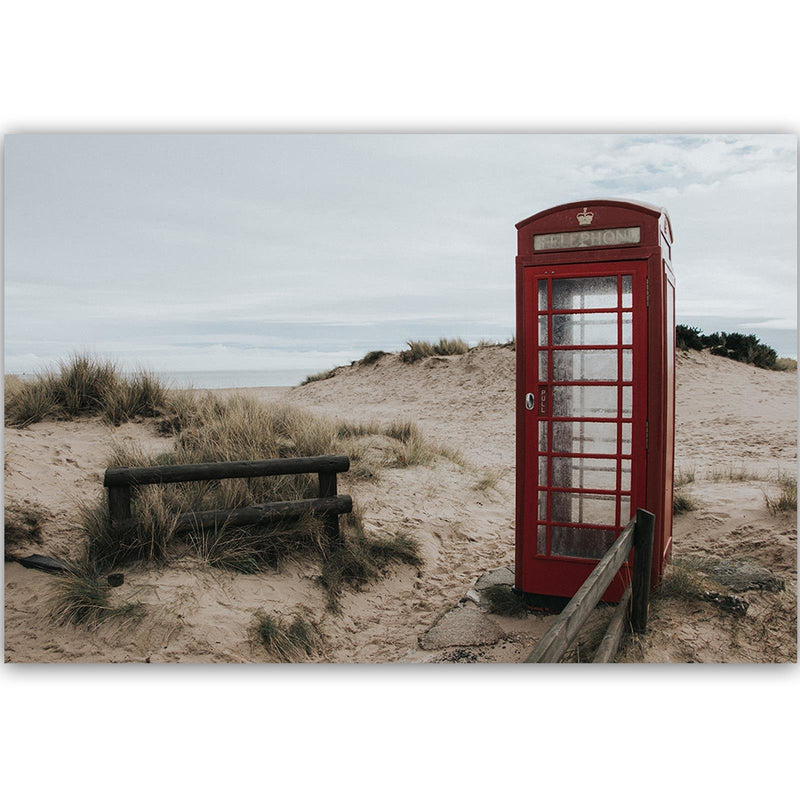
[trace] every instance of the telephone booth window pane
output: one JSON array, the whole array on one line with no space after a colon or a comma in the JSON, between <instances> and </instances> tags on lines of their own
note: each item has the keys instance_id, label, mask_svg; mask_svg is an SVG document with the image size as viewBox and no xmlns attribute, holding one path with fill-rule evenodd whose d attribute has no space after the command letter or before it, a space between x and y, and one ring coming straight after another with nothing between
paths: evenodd
<instances>
[{"instance_id":1,"label":"telephone booth window pane","mask_svg":"<svg viewBox=\"0 0 800 800\"><path fill-rule=\"evenodd\" d=\"M538 520L547 520L547 492L538 492Z\"/></svg>"},{"instance_id":2,"label":"telephone booth window pane","mask_svg":"<svg viewBox=\"0 0 800 800\"><path fill-rule=\"evenodd\" d=\"M617 450L617 423L570 421L572 422L552 422L553 452L604 454L614 455ZM622 425L623 429L630 426ZM628 435L630 438L630 429Z\"/></svg>"},{"instance_id":3,"label":"telephone booth window pane","mask_svg":"<svg viewBox=\"0 0 800 800\"><path fill-rule=\"evenodd\" d=\"M622 308L631 308L633 304L632 283L632 276L628 275L624 275L622 278Z\"/></svg>"},{"instance_id":4,"label":"telephone booth window pane","mask_svg":"<svg viewBox=\"0 0 800 800\"><path fill-rule=\"evenodd\" d=\"M590 313L586 314L553 314L553 345L616 345L618 340L617 323L617 313Z\"/></svg>"},{"instance_id":5,"label":"telephone booth window pane","mask_svg":"<svg viewBox=\"0 0 800 800\"><path fill-rule=\"evenodd\" d=\"M539 485L547 485L548 481L548 466L547 462L548 460L546 456L542 456L540 455L538 459L538 473Z\"/></svg>"},{"instance_id":6,"label":"telephone booth window pane","mask_svg":"<svg viewBox=\"0 0 800 800\"><path fill-rule=\"evenodd\" d=\"M616 537L614 531L606 530L575 528L552 526L551 531L551 555L600 559L613 543Z\"/></svg>"},{"instance_id":7,"label":"telephone booth window pane","mask_svg":"<svg viewBox=\"0 0 800 800\"><path fill-rule=\"evenodd\" d=\"M621 462L621 491L630 491L631 487L631 461L627 459L623 459Z\"/></svg>"},{"instance_id":8,"label":"telephone booth window pane","mask_svg":"<svg viewBox=\"0 0 800 800\"><path fill-rule=\"evenodd\" d=\"M632 387L628 386L622 388L622 416L627 417L631 417L632 413Z\"/></svg>"},{"instance_id":9,"label":"telephone booth window pane","mask_svg":"<svg viewBox=\"0 0 800 800\"><path fill-rule=\"evenodd\" d=\"M616 490L616 459L553 457L552 462L552 470L553 476L552 485L566 488L573 487L589 489Z\"/></svg>"},{"instance_id":10,"label":"telephone booth window pane","mask_svg":"<svg viewBox=\"0 0 800 800\"><path fill-rule=\"evenodd\" d=\"M629 350L622 350L622 381L632 381L632 369L633 351L628 349Z\"/></svg>"},{"instance_id":11,"label":"telephone booth window pane","mask_svg":"<svg viewBox=\"0 0 800 800\"><path fill-rule=\"evenodd\" d=\"M537 553L542 554L546 554L546 525L539 525L537 533Z\"/></svg>"},{"instance_id":12,"label":"telephone booth window pane","mask_svg":"<svg viewBox=\"0 0 800 800\"><path fill-rule=\"evenodd\" d=\"M543 346L547 346L548 342L548 316L539 316L539 344Z\"/></svg>"},{"instance_id":13,"label":"telephone booth window pane","mask_svg":"<svg viewBox=\"0 0 800 800\"><path fill-rule=\"evenodd\" d=\"M553 352L553 381L616 381L618 369L617 350L562 350Z\"/></svg>"},{"instance_id":14,"label":"telephone booth window pane","mask_svg":"<svg viewBox=\"0 0 800 800\"><path fill-rule=\"evenodd\" d=\"M625 345L632 345L632 312L622 312L622 339L621 343Z\"/></svg>"},{"instance_id":15,"label":"telephone booth window pane","mask_svg":"<svg viewBox=\"0 0 800 800\"><path fill-rule=\"evenodd\" d=\"M538 309L541 311L546 311L548 307L547 302L547 280L538 280Z\"/></svg>"},{"instance_id":16,"label":"telephone booth window pane","mask_svg":"<svg viewBox=\"0 0 800 800\"><path fill-rule=\"evenodd\" d=\"M548 368L548 351L542 349L539 353L539 382L549 381Z\"/></svg>"},{"instance_id":17,"label":"telephone booth window pane","mask_svg":"<svg viewBox=\"0 0 800 800\"><path fill-rule=\"evenodd\" d=\"M539 422L539 444L538 446L540 451L548 451L548 422Z\"/></svg>"},{"instance_id":18,"label":"telephone booth window pane","mask_svg":"<svg viewBox=\"0 0 800 800\"><path fill-rule=\"evenodd\" d=\"M608 308L617 308L617 276L600 277L559 279L553 279L553 309Z\"/></svg>"},{"instance_id":19,"label":"telephone booth window pane","mask_svg":"<svg viewBox=\"0 0 800 800\"><path fill-rule=\"evenodd\" d=\"M596 495L584 493L553 492L551 500L551 520L559 522L568 522L604 525L614 525L616 521L616 495Z\"/></svg>"},{"instance_id":20,"label":"telephone booth window pane","mask_svg":"<svg viewBox=\"0 0 800 800\"><path fill-rule=\"evenodd\" d=\"M631 447L632 425L629 423L623 423L621 426L622 431L621 432L622 437L621 442L621 453L628 456L631 452Z\"/></svg>"},{"instance_id":21,"label":"telephone booth window pane","mask_svg":"<svg viewBox=\"0 0 800 800\"><path fill-rule=\"evenodd\" d=\"M617 417L617 386L596 386L588 385L586 386L554 386L552 390L553 404L553 417Z\"/></svg>"}]
</instances>

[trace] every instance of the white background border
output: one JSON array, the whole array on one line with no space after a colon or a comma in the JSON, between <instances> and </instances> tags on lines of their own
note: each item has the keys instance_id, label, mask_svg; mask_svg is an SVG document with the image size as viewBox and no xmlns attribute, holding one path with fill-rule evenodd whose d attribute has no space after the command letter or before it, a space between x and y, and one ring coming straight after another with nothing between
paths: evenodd
<instances>
[{"instance_id":1,"label":"white background border","mask_svg":"<svg viewBox=\"0 0 800 800\"><path fill-rule=\"evenodd\" d=\"M340 795L346 797L474 797L671 796L746 797L782 795L796 785L798 670L797 666L647 666L526 668L511 666L167 666L4 666L1 672L4 785L10 796L204 797ZM396 5L361 2L273 4L162 3L28 2L3 12L0 79L2 132L65 131L436 131L793 132L798 131L796 33L784 3L762 2L745 10L731 3L568 2L563 4L412 2Z\"/></svg>"}]
</instances>

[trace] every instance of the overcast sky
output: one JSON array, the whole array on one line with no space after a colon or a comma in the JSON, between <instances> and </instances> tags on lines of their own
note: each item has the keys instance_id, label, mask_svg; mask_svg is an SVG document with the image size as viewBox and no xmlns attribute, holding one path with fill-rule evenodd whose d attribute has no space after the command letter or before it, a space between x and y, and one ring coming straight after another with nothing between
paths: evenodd
<instances>
[{"instance_id":1,"label":"overcast sky","mask_svg":"<svg viewBox=\"0 0 800 800\"><path fill-rule=\"evenodd\" d=\"M408 338L506 339L514 333L515 222L546 208L567 201L605 197L639 200L667 207L673 222L678 321L706 329L750 330L788 356L797 354L796 139L793 135L469 135L465 134L211 135L45 135L11 135L5 138L5 372L31 372L79 349L112 357L126 367L143 366L163 370L323 369L351 361L372 349L398 350Z\"/></svg>"}]
</instances>

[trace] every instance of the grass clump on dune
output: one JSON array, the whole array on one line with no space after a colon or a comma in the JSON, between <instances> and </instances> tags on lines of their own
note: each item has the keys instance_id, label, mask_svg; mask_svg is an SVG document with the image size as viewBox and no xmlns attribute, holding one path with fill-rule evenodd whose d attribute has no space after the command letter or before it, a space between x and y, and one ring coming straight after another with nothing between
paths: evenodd
<instances>
[{"instance_id":1,"label":"grass clump on dune","mask_svg":"<svg viewBox=\"0 0 800 800\"><path fill-rule=\"evenodd\" d=\"M306 613L296 613L289 623L261 610L255 613L253 632L256 639L273 659L280 662L294 662L318 652L322 645L322 635L317 624L306 616Z\"/></svg>"},{"instance_id":2,"label":"grass clump on dune","mask_svg":"<svg viewBox=\"0 0 800 800\"><path fill-rule=\"evenodd\" d=\"M421 359L434 355L446 356L451 355L459 355L467 353L470 349L467 343L461 338L454 338L450 339L442 337L437 343L419 340L412 340L407 342L408 349L400 352L400 357L403 362L408 363L412 363Z\"/></svg>"},{"instance_id":3,"label":"grass clump on dune","mask_svg":"<svg viewBox=\"0 0 800 800\"><path fill-rule=\"evenodd\" d=\"M488 612L502 616L517 617L526 617L528 612L528 607L525 601L521 596L514 592L510 586L498 585L488 587L482 592L483 598L488 602Z\"/></svg>"},{"instance_id":4,"label":"grass clump on dune","mask_svg":"<svg viewBox=\"0 0 800 800\"><path fill-rule=\"evenodd\" d=\"M137 615L140 609L139 604L127 603L115 606L109 598L110 588L102 579L96 565L86 558L71 563L69 570L62 575L57 576L51 592L51 604L50 613L53 619L62 624L81 624L96 625L107 618Z\"/></svg>"},{"instance_id":5,"label":"grass clump on dune","mask_svg":"<svg viewBox=\"0 0 800 800\"><path fill-rule=\"evenodd\" d=\"M118 424L138 416L156 416L166 404L167 391L151 373L140 371L129 378L122 375L114 363L83 354L75 354L68 360L61 363L56 371L45 371L32 380L15 382L6 386L5 410L6 424L16 427L25 427L44 418L69 419L82 416L103 416L109 423Z\"/></svg>"},{"instance_id":6,"label":"grass clump on dune","mask_svg":"<svg viewBox=\"0 0 800 800\"><path fill-rule=\"evenodd\" d=\"M384 350L376 350L374 351L369 351L358 363L362 365L369 365L377 362L387 354Z\"/></svg>"},{"instance_id":7,"label":"grass clump on dune","mask_svg":"<svg viewBox=\"0 0 800 800\"><path fill-rule=\"evenodd\" d=\"M358 514L343 518L342 537L323 562L320 581L328 596L328 608L337 613L341 608L340 601L345 587L360 589L379 578L389 564L407 564L420 567L422 559L418 542L408 535L401 533L393 537L371 537L365 531Z\"/></svg>"},{"instance_id":8,"label":"grass clump on dune","mask_svg":"<svg viewBox=\"0 0 800 800\"><path fill-rule=\"evenodd\" d=\"M697 508L697 504L692 494L680 487L675 487L673 494L673 514L678 515Z\"/></svg>"},{"instance_id":9,"label":"grass clump on dune","mask_svg":"<svg viewBox=\"0 0 800 800\"><path fill-rule=\"evenodd\" d=\"M768 509L771 514L776 515L780 513L797 510L797 478L787 475L781 475L778 480L778 484L780 488L780 494L776 497L765 494L765 502Z\"/></svg>"},{"instance_id":10,"label":"grass clump on dune","mask_svg":"<svg viewBox=\"0 0 800 800\"><path fill-rule=\"evenodd\" d=\"M323 370L323 371L310 375L303 379L299 385L301 386L306 385L313 382L324 380L331 378L335 375L335 370Z\"/></svg>"}]
</instances>

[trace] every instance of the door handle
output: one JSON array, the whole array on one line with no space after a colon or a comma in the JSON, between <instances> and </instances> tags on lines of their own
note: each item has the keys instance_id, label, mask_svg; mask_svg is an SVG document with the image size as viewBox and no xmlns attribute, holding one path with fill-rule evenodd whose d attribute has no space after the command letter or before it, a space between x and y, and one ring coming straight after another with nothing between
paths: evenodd
<instances>
[{"instance_id":1,"label":"door handle","mask_svg":"<svg viewBox=\"0 0 800 800\"><path fill-rule=\"evenodd\" d=\"M527 393L525 397L525 405L527 410L533 410L536 404L535 397L533 393Z\"/></svg>"}]
</instances>

